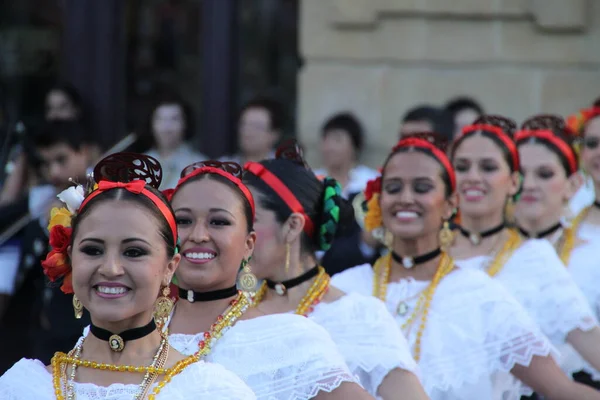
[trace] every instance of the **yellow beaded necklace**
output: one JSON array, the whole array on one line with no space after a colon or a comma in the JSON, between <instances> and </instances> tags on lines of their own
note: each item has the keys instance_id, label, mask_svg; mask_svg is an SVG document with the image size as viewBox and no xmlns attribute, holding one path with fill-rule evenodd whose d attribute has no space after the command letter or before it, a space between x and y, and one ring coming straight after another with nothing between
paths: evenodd
<instances>
[{"instance_id":1,"label":"yellow beaded necklace","mask_svg":"<svg viewBox=\"0 0 600 400\"><path fill-rule=\"evenodd\" d=\"M578 230L581 223L587 216L591 208L591 206L581 211L573 220L568 228L564 228L561 236L561 240L556 244L556 250L565 266L568 267L571 253L575 246L577 235Z\"/></svg>"},{"instance_id":2,"label":"yellow beaded necklace","mask_svg":"<svg viewBox=\"0 0 600 400\"><path fill-rule=\"evenodd\" d=\"M174 366L168 369L150 366L139 366L117 365L108 364L93 362L76 358L60 352L56 352L51 362L53 370L53 381L54 389L57 400L66 400L61 390L60 375L61 365L66 364L70 364L75 366L119 372L133 372L140 373L145 372L150 374L165 375L164 379L156 386L147 399L154 400L166 384L176 375L183 371L186 367L199 360L199 357L195 354L177 362Z\"/></svg>"},{"instance_id":3,"label":"yellow beaded necklace","mask_svg":"<svg viewBox=\"0 0 600 400\"><path fill-rule=\"evenodd\" d=\"M508 230L508 238L504 242L502 248L498 251L496 253L490 264L486 269L489 276L493 277L497 275L502 269L506 263L510 258L516 249L518 249L522 242L522 238L517 231L510 229L512 230Z\"/></svg>"},{"instance_id":4,"label":"yellow beaded necklace","mask_svg":"<svg viewBox=\"0 0 600 400\"><path fill-rule=\"evenodd\" d=\"M208 332L204 332L203 339L198 344L199 349L197 353L199 359L203 359L207 356L218 339L220 339L225 332L230 329L250 306L250 301L247 294L243 292L239 292L238 297L230 303L230 305L223 314L219 315Z\"/></svg>"},{"instance_id":5,"label":"yellow beaded necklace","mask_svg":"<svg viewBox=\"0 0 600 400\"><path fill-rule=\"evenodd\" d=\"M154 366L140 366L118 365L107 364L84 360L79 359L77 355L75 357L59 352L56 353L51 362L53 370L53 384L55 393L57 400L65 400L61 387L61 366L70 364L73 366L120 372L146 373L146 375L165 375L164 379L158 383L147 399L154 400L156 396L173 377L183 371L186 367L199 360L205 357L210 351L215 342L231 327L249 306L250 302L245 294L240 292L237 298L231 302L231 304L224 314L219 316L216 321L211 327L210 331L204 333L204 340L199 342L199 350L194 354L178 362L172 368L165 368ZM148 382L148 378L144 378L144 382ZM164 347L168 351L168 344ZM157 354L162 353L161 349Z\"/></svg>"},{"instance_id":6,"label":"yellow beaded necklace","mask_svg":"<svg viewBox=\"0 0 600 400\"><path fill-rule=\"evenodd\" d=\"M301 300L295 311L295 314L307 316L313 311L315 306L320 303L329 288L330 280L330 276L326 273L324 268L320 266L318 274L308 290ZM263 300L268 288L266 282L263 283L253 298L253 305L256 306Z\"/></svg>"},{"instance_id":7,"label":"yellow beaded necklace","mask_svg":"<svg viewBox=\"0 0 600 400\"><path fill-rule=\"evenodd\" d=\"M418 315L421 315L420 323L416 336L414 351L414 357L417 362L420 360L422 337L426 326L429 310L431 306L432 299L441 280L454 269L454 263L451 257L443 251L436 272L430 284L420 295L414 310L403 325L401 327L404 332L413 325L416 320ZM388 254L378 259L374 266L373 296L374 296L385 302L387 294L387 288L389 281L392 260L391 253Z\"/></svg>"}]
</instances>

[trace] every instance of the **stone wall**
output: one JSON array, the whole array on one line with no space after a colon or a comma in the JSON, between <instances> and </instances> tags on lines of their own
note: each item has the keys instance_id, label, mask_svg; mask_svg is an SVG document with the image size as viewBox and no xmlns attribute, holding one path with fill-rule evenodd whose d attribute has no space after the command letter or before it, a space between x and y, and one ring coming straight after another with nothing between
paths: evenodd
<instances>
[{"instance_id":1,"label":"stone wall","mask_svg":"<svg viewBox=\"0 0 600 400\"><path fill-rule=\"evenodd\" d=\"M308 149L309 162L319 166L318 144L321 125L328 116L340 110L352 110L363 120L367 131L367 146L363 161L372 166L377 166L396 139L401 116L410 107L423 102L439 104L456 95L471 95L480 100L488 111L510 116L520 122L529 115L541 112L568 114L588 104L600 94L600 1L592 0L301 0L301 54L305 62L299 76L298 135Z\"/></svg>"}]
</instances>

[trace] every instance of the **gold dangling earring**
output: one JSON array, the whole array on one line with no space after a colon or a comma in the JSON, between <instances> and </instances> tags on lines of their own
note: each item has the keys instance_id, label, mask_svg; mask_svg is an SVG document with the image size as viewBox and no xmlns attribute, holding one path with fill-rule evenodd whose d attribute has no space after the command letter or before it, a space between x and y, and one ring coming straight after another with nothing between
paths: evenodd
<instances>
[{"instance_id":1,"label":"gold dangling earring","mask_svg":"<svg viewBox=\"0 0 600 400\"><path fill-rule=\"evenodd\" d=\"M76 319L81 319L83 314L83 306L79 299L74 294L73 297L72 302L74 310L74 315Z\"/></svg>"},{"instance_id":2,"label":"gold dangling earring","mask_svg":"<svg viewBox=\"0 0 600 400\"><path fill-rule=\"evenodd\" d=\"M289 271L290 265L290 254L291 252L290 247L291 247L289 243L286 243L286 250L285 267L285 271L286 273Z\"/></svg>"},{"instance_id":3,"label":"gold dangling earring","mask_svg":"<svg viewBox=\"0 0 600 400\"><path fill-rule=\"evenodd\" d=\"M161 331L167 322L174 305L173 301L170 297L170 288L168 284L162 289L162 296L158 297L155 302L154 309L154 318L157 325L158 325Z\"/></svg>"},{"instance_id":4,"label":"gold dangling earring","mask_svg":"<svg viewBox=\"0 0 600 400\"><path fill-rule=\"evenodd\" d=\"M515 216L515 202L514 197L510 196L507 201L505 206L504 213L504 218L506 222L510 225L514 225L516 219Z\"/></svg>"},{"instance_id":5,"label":"gold dangling earring","mask_svg":"<svg viewBox=\"0 0 600 400\"><path fill-rule=\"evenodd\" d=\"M249 260L243 259L241 266L241 271L238 276L238 285L241 290L248 292L255 291L258 281L256 276L252 273L251 268L249 264Z\"/></svg>"},{"instance_id":6,"label":"gold dangling earring","mask_svg":"<svg viewBox=\"0 0 600 400\"><path fill-rule=\"evenodd\" d=\"M440 246L442 251L447 253L451 246L454 240L454 234L450 228L449 223L446 219L443 223L442 228L439 233L439 240Z\"/></svg>"}]
</instances>

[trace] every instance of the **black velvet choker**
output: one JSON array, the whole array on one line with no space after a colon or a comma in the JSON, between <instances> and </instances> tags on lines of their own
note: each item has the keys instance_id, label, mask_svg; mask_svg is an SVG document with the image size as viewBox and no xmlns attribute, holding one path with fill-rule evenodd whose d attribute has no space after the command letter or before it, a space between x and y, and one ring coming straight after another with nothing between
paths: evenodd
<instances>
[{"instance_id":1,"label":"black velvet choker","mask_svg":"<svg viewBox=\"0 0 600 400\"><path fill-rule=\"evenodd\" d=\"M392 251L392 258L398 263L399 263L408 269L412 268L416 265L424 263L433 259L441 254L441 250L442 249L438 248L430 252L419 256L413 257L403 257Z\"/></svg>"},{"instance_id":2,"label":"black velvet choker","mask_svg":"<svg viewBox=\"0 0 600 400\"><path fill-rule=\"evenodd\" d=\"M480 244L482 239L493 235L501 231L505 228L505 224L503 221L501 224L488 230L478 233L470 232L458 224L458 228L462 235L468 239L472 244L476 246Z\"/></svg>"},{"instance_id":3,"label":"black velvet choker","mask_svg":"<svg viewBox=\"0 0 600 400\"><path fill-rule=\"evenodd\" d=\"M92 324L90 326L90 332L100 340L107 341L112 351L117 352L121 352L125 347L127 341L136 340L144 337L150 334L156 330L156 325L153 318L147 325L140 327L127 330L118 334L114 334L107 330L96 326Z\"/></svg>"},{"instance_id":4,"label":"black velvet choker","mask_svg":"<svg viewBox=\"0 0 600 400\"><path fill-rule=\"evenodd\" d=\"M559 221L558 223L552 226L545 230L538 233L531 234L520 227L518 228L521 234L526 237L529 238L539 238L537 239L543 238L555 232L562 227L562 225Z\"/></svg>"},{"instance_id":5,"label":"black velvet choker","mask_svg":"<svg viewBox=\"0 0 600 400\"><path fill-rule=\"evenodd\" d=\"M267 285L270 289L274 289L278 295L282 296L286 294L287 290L299 285L309 280L317 275L319 271L318 265L303 274L295 278L280 282L275 282L268 279L265 280Z\"/></svg>"},{"instance_id":6,"label":"black velvet choker","mask_svg":"<svg viewBox=\"0 0 600 400\"><path fill-rule=\"evenodd\" d=\"M232 287L209 292L197 292L190 290L186 290L179 287L179 298L187 299L190 303L197 302L206 302L224 299L232 297L238 295L238 290L236 286L232 286Z\"/></svg>"}]
</instances>

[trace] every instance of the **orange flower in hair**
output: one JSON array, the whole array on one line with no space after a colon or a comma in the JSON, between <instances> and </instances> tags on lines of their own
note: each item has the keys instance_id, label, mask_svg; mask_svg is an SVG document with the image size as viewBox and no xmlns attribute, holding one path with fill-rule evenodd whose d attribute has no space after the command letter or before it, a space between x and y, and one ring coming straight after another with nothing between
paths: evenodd
<instances>
[{"instance_id":1,"label":"orange flower in hair","mask_svg":"<svg viewBox=\"0 0 600 400\"><path fill-rule=\"evenodd\" d=\"M376 192L367 202L367 211L365 214L365 228L367 232L371 232L376 229L381 227L383 223L381 209L379 204L379 200L380 194Z\"/></svg>"},{"instance_id":2,"label":"orange flower in hair","mask_svg":"<svg viewBox=\"0 0 600 400\"><path fill-rule=\"evenodd\" d=\"M364 220L366 231L370 232L382 226L382 215L379 203L382 182L380 176L375 179L368 181L364 194L366 202L366 210Z\"/></svg>"}]
</instances>

